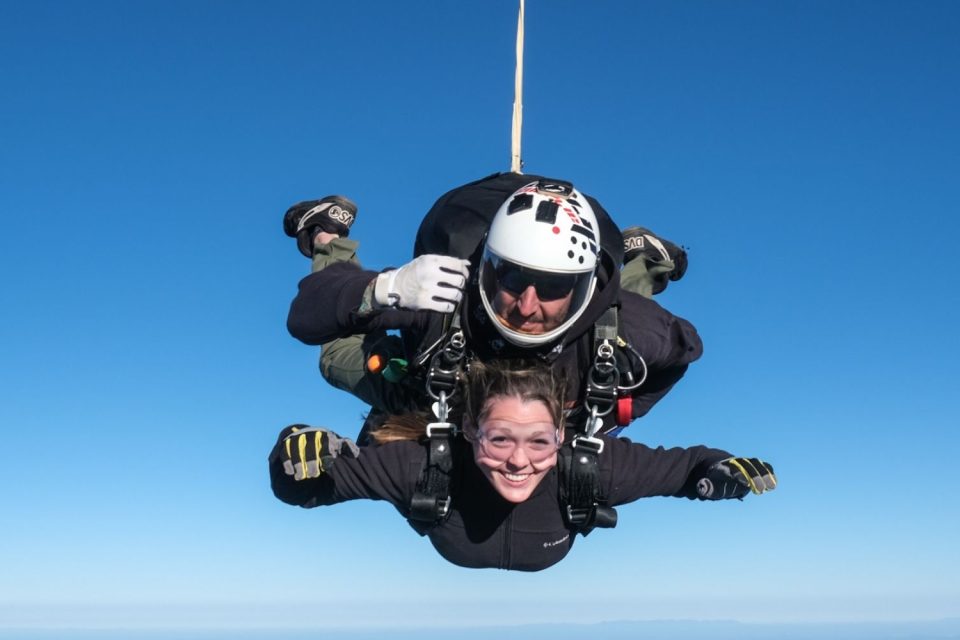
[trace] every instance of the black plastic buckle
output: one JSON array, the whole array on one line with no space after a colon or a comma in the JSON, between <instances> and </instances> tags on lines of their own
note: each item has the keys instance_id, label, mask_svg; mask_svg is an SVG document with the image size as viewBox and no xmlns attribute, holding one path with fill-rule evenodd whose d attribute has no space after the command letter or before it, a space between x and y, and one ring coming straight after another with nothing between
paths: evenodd
<instances>
[{"instance_id":1,"label":"black plastic buckle","mask_svg":"<svg viewBox=\"0 0 960 640\"><path fill-rule=\"evenodd\" d=\"M594 527L603 528L615 528L618 520L617 511L612 507L596 505L594 509L595 510L593 524Z\"/></svg>"},{"instance_id":2,"label":"black plastic buckle","mask_svg":"<svg viewBox=\"0 0 960 640\"><path fill-rule=\"evenodd\" d=\"M433 523L442 518L449 512L450 502L449 496L443 499L417 492L411 500L409 519L424 523Z\"/></svg>"},{"instance_id":3,"label":"black plastic buckle","mask_svg":"<svg viewBox=\"0 0 960 640\"><path fill-rule=\"evenodd\" d=\"M595 528L615 528L618 521L618 515L615 508L600 505L595 503L591 507L583 508L574 508L568 505L566 509L566 518L568 525L576 527L582 535L586 536Z\"/></svg>"}]
</instances>

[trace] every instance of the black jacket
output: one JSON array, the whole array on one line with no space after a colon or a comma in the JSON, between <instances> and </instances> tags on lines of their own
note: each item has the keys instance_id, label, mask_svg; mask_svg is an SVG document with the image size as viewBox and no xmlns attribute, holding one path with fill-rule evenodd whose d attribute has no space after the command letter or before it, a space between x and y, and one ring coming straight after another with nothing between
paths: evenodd
<instances>
[{"instance_id":1,"label":"black jacket","mask_svg":"<svg viewBox=\"0 0 960 640\"><path fill-rule=\"evenodd\" d=\"M451 563L468 568L494 568L535 571L550 567L565 558L577 535L565 525L560 506L557 468L547 474L529 499L519 504L509 503L496 492L474 462L469 444L459 439L455 462L455 474L449 518L426 533L438 553ZM273 492L285 503L309 508L357 499L384 500L394 505L405 518L426 453L425 445L408 441L361 448L357 458L338 457L321 478L297 482L284 473L278 457L273 457L270 470ZM705 447L654 449L622 439L604 437L605 447L600 456L601 486L610 507L653 496L697 497L696 484L708 466L731 455L726 452Z\"/></svg>"}]
</instances>

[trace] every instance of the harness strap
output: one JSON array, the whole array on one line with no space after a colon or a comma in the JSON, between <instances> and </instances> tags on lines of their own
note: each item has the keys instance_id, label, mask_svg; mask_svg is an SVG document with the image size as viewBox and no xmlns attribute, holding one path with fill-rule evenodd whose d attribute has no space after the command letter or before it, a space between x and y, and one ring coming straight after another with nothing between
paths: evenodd
<instances>
[{"instance_id":1,"label":"harness strap","mask_svg":"<svg viewBox=\"0 0 960 640\"><path fill-rule=\"evenodd\" d=\"M455 394L462 380L466 351L465 339L461 330L459 305L449 317L449 325L445 334L443 347L431 356L426 378L426 392L434 400L433 410L437 420L427 425L427 456L417 482L416 491L411 499L408 520L415 530L422 535L447 518L450 512L451 494L451 478L453 471L453 450L457 429L456 425L448 421L448 399Z\"/></svg>"},{"instance_id":2,"label":"harness strap","mask_svg":"<svg viewBox=\"0 0 960 640\"><path fill-rule=\"evenodd\" d=\"M588 415L602 417L613 412L614 426L607 429L604 433L610 433L630 424L632 417L632 393L646 382L648 375L646 360L633 346L619 335L618 307L610 306L595 324L593 343L593 362L586 377L585 406ZM592 436L599 428L599 424L592 425L589 418L584 432ZM595 426L594 430L590 431L591 426Z\"/></svg>"},{"instance_id":3,"label":"harness strap","mask_svg":"<svg viewBox=\"0 0 960 640\"><path fill-rule=\"evenodd\" d=\"M440 348L448 343L451 335L461 330L460 309L460 304L459 302L452 312L443 314L441 334L433 343L425 347L421 346L418 350L413 359L413 366L418 369L427 364Z\"/></svg>"},{"instance_id":4,"label":"harness strap","mask_svg":"<svg viewBox=\"0 0 960 640\"><path fill-rule=\"evenodd\" d=\"M585 426L585 434L591 438L600 427L600 418L612 412L616 404L620 377L620 373L615 357L617 340L618 318L616 306L610 306L597 321L594 330L594 339L593 362L587 373L584 405L589 417Z\"/></svg>"},{"instance_id":5,"label":"harness strap","mask_svg":"<svg viewBox=\"0 0 960 640\"><path fill-rule=\"evenodd\" d=\"M559 454L560 492L562 510L566 524L578 533L587 536L595 527L614 528L617 522L617 514L614 508L606 506L606 500L602 493L600 479L599 456L603 449L604 442L599 438L576 436L570 444L562 447Z\"/></svg>"},{"instance_id":6,"label":"harness strap","mask_svg":"<svg viewBox=\"0 0 960 640\"><path fill-rule=\"evenodd\" d=\"M413 528L423 535L431 528L446 519L450 511L451 478L453 470L453 449L457 426L447 422L437 422L427 425L427 435L428 441L427 456L417 482L416 491L411 499L408 520Z\"/></svg>"},{"instance_id":7,"label":"harness strap","mask_svg":"<svg viewBox=\"0 0 960 640\"><path fill-rule=\"evenodd\" d=\"M453 313L449 328L445 335L445 341L441 349L432 355L426 377L426 389L429 396L434 399L439 399L441 393L445 393L447 397L453 397L462 379L464 362L466 358L466 341L460 326L459 306Z\"/></svg>"}]
</instances>

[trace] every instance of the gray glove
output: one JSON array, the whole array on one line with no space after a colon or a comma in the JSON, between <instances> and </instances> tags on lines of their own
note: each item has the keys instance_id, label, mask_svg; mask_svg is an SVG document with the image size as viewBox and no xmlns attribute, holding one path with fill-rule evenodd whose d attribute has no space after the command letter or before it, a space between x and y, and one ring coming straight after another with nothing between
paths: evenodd
<instances>
[{"instance_id":1,"label":"gray glove","mask_svg":"<svg viewBox=\"0 0 960 640\"><path fill-rule=\"evenodd\" d=\"M741 498L749 492L759 495L765 492L774 490L778 484L772 465L755 458L732 457L713 464L708 469L705 477L698 481L697 490L701 499L716 500L730 498Z\"/></svg>"},{"instance_id":2,"label":"gray glove","mask_svg":"<svg viewBox=\"0 0 960 640\"><path fill-rule=\"evenodd\" d=\"M376 278L374 290L374 300L380 307L397 307L412 310L430 310L446 313L452 312L461 299L468 276L469 261L449 256L427 254L418 257L399 269L383 272Z\"/></svg>"},{"instance_id":3,"label":"gray glove","mask_svg":"<svg viewBox=\"0 0 960 640\"><path fill-rule=\"evenodd\" d=\"M281 463L285 474L299 481L309 478L318 478L329 470L338 457L353 458L359 456L359 449L351 440L342 438L335 433L324 429L299 424L287 427L279 433L278 441L270 456L271 465Z\"/></svg>"}]
</instances>

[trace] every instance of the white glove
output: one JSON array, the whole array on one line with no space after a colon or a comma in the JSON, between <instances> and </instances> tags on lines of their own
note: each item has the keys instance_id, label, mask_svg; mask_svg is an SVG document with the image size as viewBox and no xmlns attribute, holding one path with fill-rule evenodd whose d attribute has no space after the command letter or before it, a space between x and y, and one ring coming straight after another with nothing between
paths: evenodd
<instances>
[{"instance_id":1,"label":"white glove","mask_svg":"<svg viewBox=\"0 0 960 640\"><path fill-rule=\"evenodd\" d=\"M444 255L427 254L418 257L399 269L383 272L377 277L374 289L374 301L381 306L398 307L411 310L430 310L446 313L452 312L462 297L462 291L467 281L469 261Z\"/></svg>"}]
</instances>

